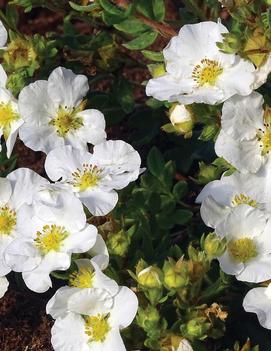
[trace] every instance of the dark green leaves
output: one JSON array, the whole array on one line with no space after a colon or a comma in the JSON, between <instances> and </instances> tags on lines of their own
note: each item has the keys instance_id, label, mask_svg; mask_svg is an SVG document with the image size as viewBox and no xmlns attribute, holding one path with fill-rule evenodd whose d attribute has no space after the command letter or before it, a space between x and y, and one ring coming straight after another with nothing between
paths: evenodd
<instances>
[{"instance_id":1,"label":"dark green leaves","mask_svg":"<svg viewBox=\"0 0 271 351\"><path fill-rule=\"evenodd\" d=\"M127 49L134 50L141 50L145 48L150 46L156 39L158 35L158 33L157 32L149 31L142 34L138 37L125 44L123 44Z\"/></svg>"}]
</instances>

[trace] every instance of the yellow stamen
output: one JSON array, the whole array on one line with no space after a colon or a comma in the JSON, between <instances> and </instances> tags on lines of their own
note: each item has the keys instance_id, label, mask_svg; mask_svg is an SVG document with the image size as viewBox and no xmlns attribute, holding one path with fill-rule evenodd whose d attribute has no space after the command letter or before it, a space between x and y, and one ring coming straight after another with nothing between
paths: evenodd
<instances>
[{"instance_id":1,"label":"yellow stamen","mask_svg":"<svg viewBox=\"0 0 271 351\"><path fill-rule=\"evenodd\" d=\"M245 237L239 239L230 241L228 244L228 251L231 257L235 262L240 263L245 263L249 261L258 256L258 252L257 247L253 239Z\"/></svg>"},{"instance_id":2,"label":"yellow stamen","mask_svg":"<svg viewBox=\"0 0 271 351\"><path fill-rule=\"evenodd\" d=\"M76 171L72 173L73 179L73 181L69 183L71 184L75 187L79 188L80 191L84 191L97 185L101 177L101 169L100 169L96 166L95 165L83 164L83 170L81 170L77 169Z\"/></svg>"},{"instance_id":3,"label":"yellow stamen","mask_svg":"<svg viewBox=\"0 0 271 351\"><path fill-rule=\"evenodd\" d=\"M106 336L110 330L111 329L108 321L109 315L103 315L99 314L95 316L89 316L85 317L85 332L89 337L89 341L92 342L103 342L106 338Z\"/></svg>"},{"instance_id":4,"label":"yellow stamen","mask_svg":"<svg viewBox=\"0 0 271 351\"><path fill-rule=\"evenodd\" d=\"M78 107L70 109L65 107L60 107L55 118L50 121L49 124L54 126L57 132L57 133L60 137L64 137L70 132L75 131L79 129L84 125L83 120L84 119L77 114L82 111L84 111L83 110L85 106L85 102L83 100Z\"/></svg>"},{"instance_id":5,"label":"yellow stamen","mask_svg":"<svg viewBox=\"0 0 271 351\"><path fill-rule=\"evenodd\" d=\"M41 251L41 253L45 255L51 251L59 251L62 243L68 236L69 234L63 226L51 225L44 225L42 231L37 231L37 236L35 240L37 248Z\"/></svg>"},{"instance_id":6,"label":"yellow stamen","mask_svg":"<svg viewBox=\"0 0 271 351\"><path fill-rule=\"evenodd\" d=\"M269 154L269 153L271 150L271 128L270 124L266 123L268 124L264 124L265 128L265 130L261 129L258 129L257 138L260 144L261 151L262 155L264 155Z\"/></svg>"},{"instance_id":7,"label":"yellow stamen","mask_svg":"<svg viewBox=\"0 0 271 351\"><path fill-rule=\"evenodd\" d=\"M10 133L11 127L12 122L16 121L20 118L18 113L13 109L11 102L6 103L2 102L0 104L0 127L3 131L3 132L5 139L7 139Z\"/></svg>"},{"instance_id":8,"label":"yellow stamen","mask_svg":"<svg viewBox=\"0 0 271 351\"><path fill-rule=\"evenodd\" d=\"M236 194L232 200L232 204L233 206L237 206L243 204L245 204L255 208L257 207L257 202L248 196L247 196L243 194L238 194L237 196Z\"/></svg>"},{"instance_id":9,"label":"yellow stamen","mask_svg":"<svg viewBox=\"0 0 271 351\"><path fill-rule=\"evenodd\" d=\"M201 60L200 64L196 65L192 73L192 78L197 82L198 86L202 87L203 86L207 84L213 86L215 85L219 76L223 71L223 69L220 64L220 63L214 60L204 59L202 60Z\"/></svg>"},{"instance_id":10,"label":"yellow stamen","mask_svg":"<svg viewBox=\"0 0 271 351\"><path fill-rule=\"evenodd\" d=\"M93 286L93 282L94 272L89 269L82 267L76 272L73 272L70 276L69 281L69 285L74 287L81 288L92 288Z\"/></svg>"},{"instance_id":11,"label":"yellow stamen","mask_svg":"<svg viewBox=\"0 0 271 351\"><path fill-rule=\"evenodd\" d=\"M15 211L14 211L7 206L5 206L0 208L0 235L10 235L16 225L16 215Z\"/></svg>"}]
</instances>

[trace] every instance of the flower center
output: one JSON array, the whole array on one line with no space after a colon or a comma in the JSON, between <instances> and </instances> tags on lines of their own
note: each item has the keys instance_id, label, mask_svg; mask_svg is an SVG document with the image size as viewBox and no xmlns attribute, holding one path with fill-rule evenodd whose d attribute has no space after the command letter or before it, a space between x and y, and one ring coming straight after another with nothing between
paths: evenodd
<instances>
[{"instance_id":1,"label":"flower center","mask_svg":"<svg viewBox=\"0 0 271 351\"><path fill-rule=\"evenodd\" d=\"M235 195L233 199L232 200L232 204L233 206L237 206L243 204L245 204L255 208L257 207L257 202L248 196L247 196L243 194L238 194L240 195Z\"/></svg>"},{"instance_id":2,"label":"flower center","mask_svg":"<svg viewBox=\"0 0 271 351\"><path fill-rule=\"evenodd\" d=\"M228 244L228 251L233 260L238 263L245 263L258 256L258 251L255 243L253 239L244 237L246 238L244 238L239 239L230 241Z\"/></svg>"},{"instance_id":3,"label":"flower center","mask_svg":"<svg viewBox=\"0 0 271 351\"><path fill-rule=\"evenodd\" d=\"M37 231L37 236L35 240L37 248L41 251L41 253L45 255L51 251L59 251L62 243L68 236L69 234L63 226L58 226L54 224L52 225L44 225L42 231Z\"/></svg>"},{"instance_id":4,"label":"flower center","mask_svg":"<svg viewBox=\"0 0 271 351\"><path fill-rule=\"evenodd\" d=\"M78 271L71 274L69 280L69 285L74 287L81 288L92 288L93 286L93 282L94 272L93 272L89 269L81 267Z\"/></svg>"},{"instance_id":5,"label":"flower center","mask_svg":"<svg viewBox=\"0 0 271 351\"><path fill-rule=\"evenodd\" d=\"M26 40L19 38L10 42L9 46L8 44L7 50L4 53L3 57L8 66L12 66L17 69L29 65L29 63L35 62L37 55L32 44L30 40Z\"/></svg>"},{"instance_id":6,"label":"flower center","mask_svg":"<svg viewBox=\"0 0 271 351\"><path fill-rule=\"evenodd\" d=\"M263 125L267 128L265 130L259 129L258 128L257 139L259 141L262 155L264 155L269 154L269 153L271 150L271 128L270 124L265 124Z\"/></svg>"},{"instance_id":7,"label":"flower center","mask_svg":"<svg viewBox=\"0 0 271 351\"><path fill-rule=\"evenodd\" d=\"M93 316L89 316L85 317L85 332L89 337L89 341L102 342L106 339L106 336L110 330L110 326L108 322L109 314L105 315L97 314L99 315Z\"/></svg>"},{"instance_id":8,"label":"flower center","mask_svg":"<svg viewBox=\"0 0 271 351\"><path fill-rule=\"evenodd\" d=\"M14 211L7 206L5 206L0 208L0 235L10 235L16 225L16 215L15 211Z\"/></svg>"},{"instance_id":9,"label":"flower center","mask_svg":"<svg viewBox=\"0 0 271 351\"><path fill-rule=\"evenodd\" d=\"M70 182L73 186L79 188L80 191L84 191L97 185L101 177L101 169L100 169L95 165L83 164L83 170L81 170L77 169L76 171L72 173L73 178L73 182Z\"/></svg>"},{"instance_id":10,"label":"flower center","mask_svg":"<svg viewBox=\"0 0 271 351\"><path fill-rule=\"evenodd\" d=\"M14 111L10 102L6 103L1 102L0 105L0 127L3 131L5 139L7 139L10 133L11 127L11 123L18 120L20 118L18 113Z\"/></svg>"},{"instance_id":11,"label":"flower center","mask_svg":"<svg viewBox=\"0 0 271 351\"><path fill-rule=\"evenodd\" d=\"M64 107L61 106L58 111L56 117L49 122L49 125L53 125L55 127L57 134L61 137L65 137L69 132L78 130L79 129L84 125L82 117L78 116L78 113L83 110L84 106L85 106L85 102L84 101L77 107L72 109L68 109Z\"/></svg>"},{"instance_id":12,"label":"flower center","mask_svg":"<svg viewBox=\"0 0 271 351\"><path fill-rule=\"evenodd\" d=\"M200 63L201 64L196 65L193 70L192 75L193 80L197 82L198 86L202 87L203 86L207 84L213 86L215 85L217 80L219 76L223 71L223 69L219 63L218 61L206 59L202 59Z\"/></svg>"}]
</instances>

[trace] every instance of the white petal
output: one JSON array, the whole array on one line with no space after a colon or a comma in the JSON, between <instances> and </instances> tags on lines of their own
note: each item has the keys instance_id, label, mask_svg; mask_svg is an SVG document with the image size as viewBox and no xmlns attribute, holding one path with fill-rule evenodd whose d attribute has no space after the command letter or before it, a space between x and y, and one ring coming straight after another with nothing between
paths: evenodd
<instances>
[{"instance_id":1,"label":"white petal","mask_svg":"<svg viewBox=\"0 0 271 351\"><path fill-rule=\"evenodd\" d=\"M105 120L104 116L100 111L93 109L88 109L90 110L85 110L79 113L78 112L78 116L82 117L84 122L84 126L81 128L75 133L78 139L82 139L86 142L96 145L105 141L106 137L105 126Z\"/></svg>"},{"instance_id":2,"label":"white petal","mask_svg":"<svg viewBox=\"0 0 271 351\"><path fill-rule=\"evenodd\" d=\"M51 180L56 181L62 178L62 181L70 180L72 177L72 173L76 171L77 169L81 169L84 163L90 163L92 156L89 152L84 151L72 148L73 147L69 145L67 145L62 147L53 149L46 157L45 165L45 169L47 174Z\"/></svg>"},{"instance_id":3,"label":"white petal","mask_svg":"<svg viewBox=\"0 0 271 351\"><path fill-rule=\"evenodd\" d=\"M196 199L196 203L202 203L207 197L212 196L212 197L215 201L221 205L225 206L229 206L231 203L232 196L236 193L236 190L234 186L228 182L227 182L223 179L219 180L212 181L206 185L204 187ZM227 181L231 176L228 176L230 177L226 177Z\"/></svg>"},{"instance_id":4,"label":"white petal","mask_svg":"<svg viewBox=\"0 0 271 351\"><path fill-rule=\"evenodd\" d=\"M11 196L12 191L12 187L10 181L6 178L1 178L0 176L0 206L4 206L9 200Z\"/></svg>"},{"instance_id":5,"label":"white petal","mask_svg":"<svg viewBox=\"0 0 271 351\"><path fill-rule=\"evenodd\" d=\"M268 289L263 287L259 287L257 288L251 289L246 295L243 301L243 305L244 309L248 312L256 313L260 324L264 327L268 329L271 329L271 300L266 294L266 290Z\"/></svg>"},{"instance_id":6,"label":"white petal","mask_svg":"<svg viewBox=\"0 0 271 351\"><path fill-rule=\"evenodd\" d=\"M96 240L95 244L88 252L88 253L90 256L94 256L92 259L102 270L106 269L109 263L109 255L107 247L105 243L105 242L100 234L98 234Z\"/></svg>"},{"instance_id":7,"label":"white petal","mask_svg":"<svg viewBox=\"0 0 271 351\"><path fill-rule=\"evenodd\" d=\"M106 191L100 190L99 188L88 192L79 194L79 197L82 202L88 209L92 215L97 216L102 216L106 215L113 210L116 205L118 201L118 194L114 191Z\"/></svg>"},{"instance_id":8,"label":"white petal","mask_svg":"<svg viewBox=\"0 0 271 351\"><path fill-rule=\"evenodd\" d=\"M69 268L70 264L70 256L66 254L57 252L50 252L45 255L41 262L36 268L31 271L24 271L22 274L25 283L29 289L33 291L38 293L42 293L48 290L52 286L52 282L49 274L55 270L65 270Z\"/></svg>"},{"instance_id":9,"label":"white petal","mask_svg":"<svg viewBox=\"0 0 271 351\"><path fill-rule=\"evenodd\" d=\"M230 136L235 139L242 140L246 139L248 140L254 138L259 128L263 128L263 113L264 115L263 105L264 101L262 95L256 92L254 92L248 96L242 97L237 95L231 98L224 103L222 110L222 117L221 122L223 131L227 133Z\"/></svg>"},{"instance_id":10,"label":"white petal","mask_svg":"<svg viewBox=\"0 0 271 351\"><path fill-rule=\"evenodd\" d=\"M0 47L1 49L6 45L8 37L8 35L7 31L2 22L1 20L0 23Z\"/></svg>"},{"instance_id":11,"label":"white petal","mask_svg":"<svg viewBox=\"0 0 271 351\"><path fill-rule=\"evenodd\" d=\"M7 79L7 75L2 65L0 63L0 87L5 87L6 85Z\"/></svg>"},{"instance_id":12,"label":"white petal","mask_svg":"<svg viewBox=\"0 0 271 351\"><path fill-rule=\"evenodd\" d=\"M265 161L264 157L261 154L260 148L258 143L256 139L255 140L245 141L239 142L229 136L222 130L221 130L217 138L215 145L215 151L218 156L224 158L241 172L244 173L253 172L251 173L256 173Z\"/></svg>"},{"instance_id":13,"label":"white petal","mask_svg":"<svg viewBox=\"0 0 271 351\"><path fill-rule=\"evenodd\" d=\"M65 316L69 311L68 310L68 301L69 299L74 293L79 291L79 289L74 287L65 286L60 288L59 288L53 296L48 302L46 306L46 313L51 315L54 319Z\"/></svg>"},{"instance_id":14,"label":"white petal","mask_svg":"<svg viewBox=\"0 0 271 351\"><path fill-rule=\"evenodd\" d=\"M68 307L69 311L80 314L87 315L97 315L98 313L103 314L111 312L113 304L113 299L109 293L105 290L94 288L89 288L91 289L86 288L74 293L68 300Z\"/></svg>"},{"instance_id":15,"label":"white petal","mask_svg":"<svg viewBox=\"0 0 271 351\"><path fill-rule=\"evenodd\" d=\"M245 265L245 268L240 274L236 275L236 278L241 281L244 281L254 283L258 283L271 279L271 254L268 255L260 256L249 262Z\"/></svg>"},{"instance_id":16,"label":"white petal","mask_svg":"<svg viewBox=\"0 0 271 351\"><path fill-rule=\"evenodd\" d=\"M68 313L65 317L61 318L57 318L57 319L52 328L52 337L51 341L55 351L89 351L88 341L88 337L85 331L85 324L84 319L80 316L72 313Z\"/></svg>"},{"instance_id":17,"label":"white petal","mask_svg":"<svg viewBox=\"0 0 271 351\"><path fill-rule=\"evenodd\" d=\"M79 232L70 234L65 240L63 243L62 250L66 252L75 253L82 253L86 252L93 247L96 241L97 234L97 230L95 226L91 225L87 225L86 227Z\"/></svg>"},{"instance_id":18,"label":"white petal","mask_svg":"<svg viewBox=\"0 0 271 351\"><path fill-rule=\"evenodd\" d=\"M244 267L244 264L242 263L237 263L232 260L227 251L226 251L223 255L217 258L220 264L220 267L222 270L224 272L231 275L236 275L243 271Z\"/></svg>"},{"instance_id":19,"label":"white petal","mask_svg":"<svg viewBox=\"0 0 271 351\"><path fill-rule=\"evenodd\" d=\"M255 81L253 87L253 89L257 89L266 82L269 74L271 70L271 55L270 52L266 60L261 66L256 69L255 74Z\"/></svg>"},{"instance_id":20,"label":"white petal","mask_svg":"<svg viewBox=\"0 0 271 351\"><path fill-rule=\"evenodd\" d=\"M200 210L201 216L205 224L210 227L215 228L230 214L231 210L229 207L226 207L222 206L213 199L212 196L207 196L202 203Z\"/></svg>"},{"instance_id":21,"label":"white petal","mask_svg":"<svg viewBox=\"0 0 271 351\"><path fill-rule=\"evenodd\" d=\"M39 80L23 88L19 95L19 102L18 100L20 114L27 123L27 125L36 126L41 127L46 125L54 115L56 110L56 106L51 99L48 94L48 82L44 80Z\"/></svg>"},{"instance_id":22,"label":"white petal","mask_svg":"<svg viewBox=\"0 0 271 351\"><path fill-rule=\"evenodd\" d=\"M77 75L72 72L72 70L62 67L58 67L51 73L48 79L48 92L51 99L57 104L61 106L66 106L70 108L77 106L81 101L87 93L89 89L87 76L81 75Z\"/></svg>"},{"instance_id":23,"label":"white petal","mask_svg":"<svg viewBox=\"0 0 271 351\"><path fill-rule=\"evenodd\" d=\"M123 286L124 287L120 287L119 293L114 297L114 305L113 309L110 314L110 320L117 326L121 329L128 327L134 319L136 315L138 307L138 301L137 297L133 291L128 288Z\"/></svg>"},{"instance_id":24,"label":"white petal","mask_svg":"<svg viewBox=\"0 0 271 351\"><path fill-rule=\"evenodd\" d=\"M9 283L6 277L0 277L0 298L2 298L8 289Z\"/></svg>"},{"instance_id":25,"label":"white petal","mask_svg":"<svg viewBox=\"0 0 271 351\"><path fill-rule=\"evenodd\" d=\"M265 228L267 220L267 216L261 211L250 206L242 204L237 207L233 208L232 212L217 226L216 231L217 234L224 237L225 236L230 239L234 239L242 237L256 237L260 236L263 232Z\"/></svg>"},{"instance_id":26,"label":"white petal","mask_svg":"<svg viewBox=\"0 0 271 351\"><path fill-rule=\"evenodd\" d=\"M28 168L19 168L10 173L7 177L11 183L13 191L11 199L13 206L17 209L25 203L31 205L35 196L36 192L43 186L49 184L48 180L40 176L40 175Z\"/></svg>"}]
</instances>

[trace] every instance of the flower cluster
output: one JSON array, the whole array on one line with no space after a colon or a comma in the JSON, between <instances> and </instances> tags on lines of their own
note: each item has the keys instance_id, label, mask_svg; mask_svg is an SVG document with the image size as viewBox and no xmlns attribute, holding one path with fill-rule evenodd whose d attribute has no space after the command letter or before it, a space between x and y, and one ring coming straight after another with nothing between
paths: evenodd
<instances>
[{"instance_id":1,"label":"flower cluster","mask_svg":"<svg viewBox=\"0 0 271 351\"><path fill-rule=\"evenodd\" d=\"M253 63L234 54L227 54L220 51L217 43L222 41L228 31L221 23L204 22L196 24L183 26L178 36L172 39L164 51L166 73L149 81L146 92L157 99L181 104L173 107L170 118L174 128L185 134L184 128L190 120L192 130L193 116L185 105L195 103L218 104L223 102L220 131L216 139L215 146L216 154L233 166L233 174L223 174L221 179L210 182L203 188L196 201L201 204L201 216L207 226L213 228L212 241L223 242L223 249L212 253L218 259L221 269L226 273L235 276L238 280L253 283L264 283L271 279L271 245L270 234L271 230L270 183L271 161L270 157L271 145L271 115L268 107L264 108L264 97L254 90L264 83L271 69L269 55L261 67L256 69ZM257 313L260 323L265 327L271 329L271 286L252 289L246 296L243 304L246 311Z\"/></svg>"},{"instance_id":2,"label":"flower cluster","mask_svg":"<svg viewBox=\"0 0 271 351\"><path fill-rule=\"evenodd\" d=\"M105 119L100 111L86 108L87 102L84 98L89 90L87 76L74 74L71 70L59 66L50 75L48 80L39 80L25 87L20 93L17 101L5 87L7 76L0 65L0 129L6 143L8 157L10 157L18 132L22 141L33 150L47 153L45 167L49 180L26 168L19 168L12 172L5 178L0 178L0 298L4 295L8 287L7 274L11 271L20 272L27 287L36 293L42 293L52 287L51 274L56 271L69 271L68 285L59 289L48 303L47 312L56 320L52 330L52 345L56 351L79 350L126 350L119 331L132 323L137 311L138 301L133 291L118 284L103 273L109 262L108 250L104 241L94 225L88 223L88 216L104 216L114 209L118 201L118 191L139 177L141 160L139 155L132 146L121 140L106 140ZM0 47L4 46L7 39L6 29L0 24ZM88 143L93 145L92 152L88 151Z\"/></svg>"}]
</instances>

